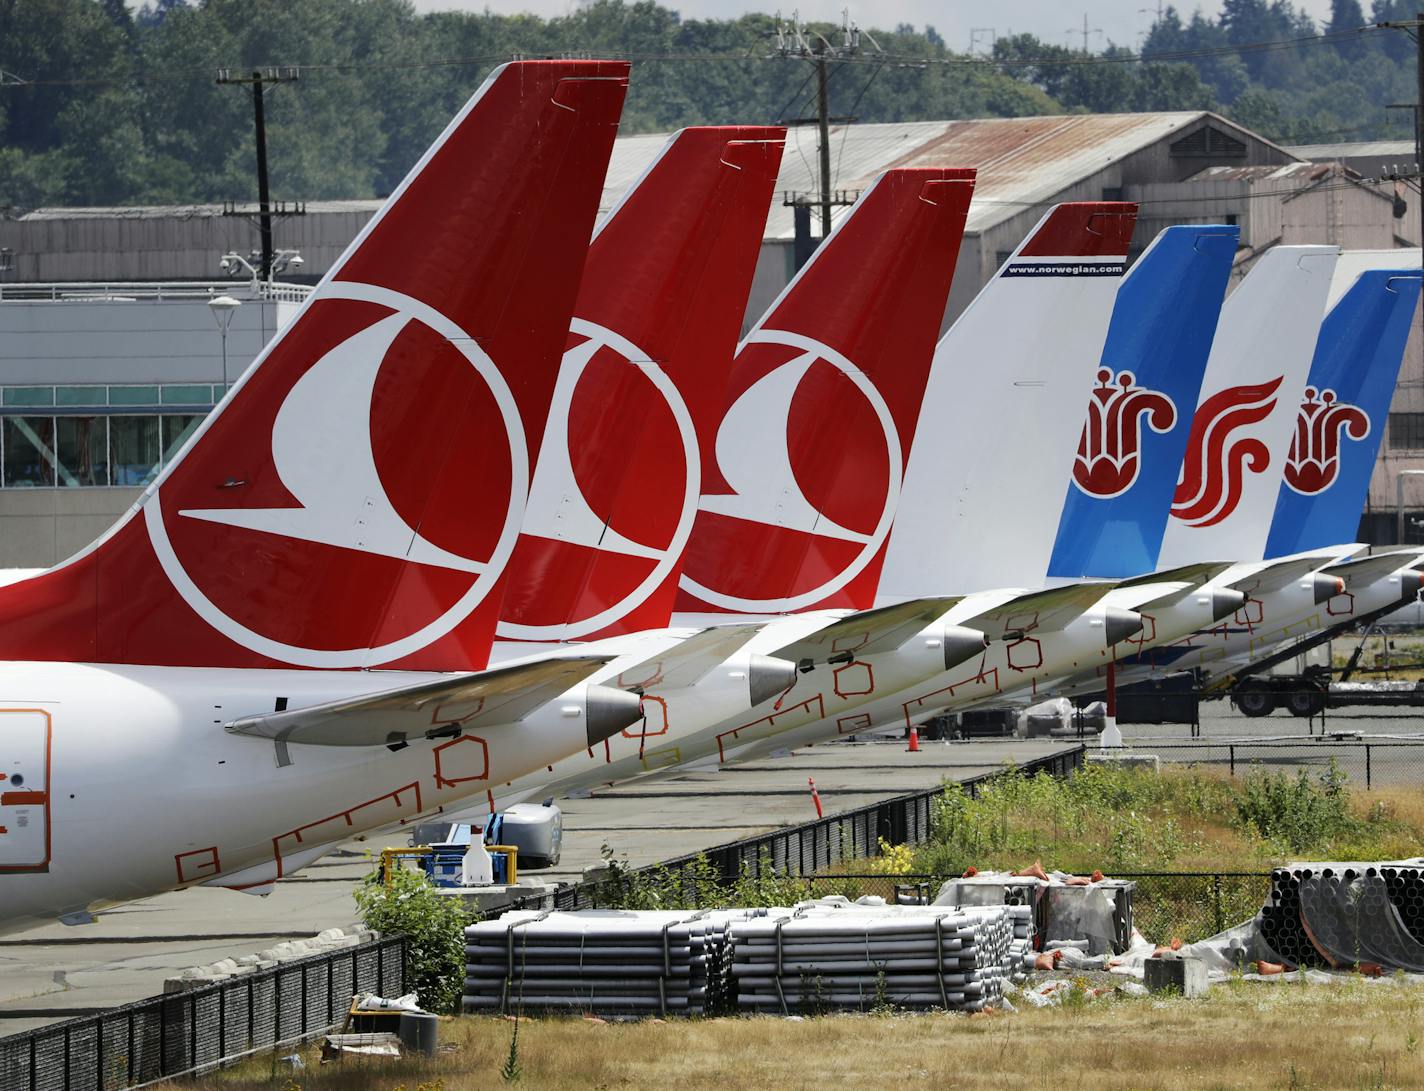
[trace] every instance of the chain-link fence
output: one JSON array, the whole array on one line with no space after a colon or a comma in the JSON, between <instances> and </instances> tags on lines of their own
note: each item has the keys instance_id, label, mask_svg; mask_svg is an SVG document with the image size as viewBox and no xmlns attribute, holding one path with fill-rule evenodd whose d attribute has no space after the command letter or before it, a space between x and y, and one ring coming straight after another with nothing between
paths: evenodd
<instances>
[{"instance_id":1,"label":"chain-link fence","mask_svg":"<svg viewBox=\"0 0 1424 1091\"><path fill-rule=\"evenodd\" d=\"M1100 753L1156 756L1164 763L1187 764L1223 770L1233 776L1241 776L1253 770L1324 773L1333 765L1348 778L1350 784L1367 790L1424 785L1424 741L1387 740L1355 741L1318 738L1295 741L1240 741L1164 743L1145 741L1129 746L1102 749Z\"/></svg>"},{"instance_id":2,"label":"chain-link fence","mask_svg":"<svg viewBox=\"0 0 1424 1091\"><path fill-rule=\"evenodd\" d=\"M1255 916L1267 900L1271 878L1269 872L1114 872L1111 877L1135 882L1132 916L1135 927L1149 940L1166 943L1175 936L1189 943L1212 936ZM876 895L893 904L927 904L934 901L944 883L952 876L924 873L891 874L863 869L857 873L842 873L814 876L779 876L767 893L779 894L787 902L838 895L852 899ZM592 884L583 892L584 908L622 904L628 890L609 884ZM695 904L698 886L663 888L662 893L670 899ZM725 904L714 898L708 905Z\"/></svg>"},{"instance_id":3,"label":"chain-link fence","mask_svg":"<svg viewBox=\"0 0 1424 1091\"><path fill-rule=\"evenodd\" d=\"M153 997L111 1010L0 1039L0 1088L4 1091L119 1091L209 1068L245 1054L290 1043L328 1031L344 1019L354 995L365 991L393 997L405 992L405 938L398 936L297 960L187 992Z\"/></svg>"}]
</instances>

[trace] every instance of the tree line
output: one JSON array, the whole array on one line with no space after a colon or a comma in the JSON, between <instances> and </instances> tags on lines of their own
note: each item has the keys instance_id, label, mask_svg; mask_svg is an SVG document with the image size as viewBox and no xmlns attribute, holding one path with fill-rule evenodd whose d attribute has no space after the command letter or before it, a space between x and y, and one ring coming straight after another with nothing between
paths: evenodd
<instances>
[{"instance_id":1,"label":"tree line","mask_svg":"<svg viewBox=\"0 0 1424 1091\"><path fill-rule=\"evenodd\" d=\"M511 57L575 53L631 55L636 63L623 125L626 132L670 130L688 124L773 121L812 113L816 88L808 63L775 55L775 19L751 14L734 20L689 20L651 0L597 0L559 18L462 12L417 13L407 0L153 0L135 12L121 0L0 0L0 208L251 200L254 187L251 100L246 88L216 84L216 70L301 65L299 80L271 87L265 98L274 197L290 200L378 196L389 192L494 64ZM1334 0L1330 19L1320 28L1287 0L1226 0L1218 18L1166 9L1141 46L1142 64L1125 46L1110 44L1094 55L1048 44L1026 33L999 40L978 63L952 50L933 27L877 29L857 63L832 66L830 110L869 122L1092 112L1216 109L1279 142L1360 139L1409 133L1407 117L1387 114L1384 103L1414 101L1414 45L1404 33L1380 31L1296 47L1291 40L1407 15L1407 0L1374 0L1369 21L1357 0ZM1230 52L1233 46L1279 41L1281 48ZM807 132L800 143L811 156L815 138ZM836 42L839 28L815 27Z\"/></svg>"}]
</instances>

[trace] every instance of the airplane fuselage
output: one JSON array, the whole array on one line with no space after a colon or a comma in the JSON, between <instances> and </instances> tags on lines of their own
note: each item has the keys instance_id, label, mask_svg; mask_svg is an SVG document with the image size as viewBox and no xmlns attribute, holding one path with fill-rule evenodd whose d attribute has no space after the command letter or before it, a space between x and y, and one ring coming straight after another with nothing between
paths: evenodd
<instances>
[{"instance_id":1,"label":"airplane fuselage","mask_svg":"<svg viewBox=\"0 0 1424 1091\"><path fill-rule=\"evenodd\" d=\"M580 745L584 721L557 702L516 724L434 740L416 739L403 748L285 744L228 732L223 725L237 718L372 693L439 676L406 672L180 668L12 662L0 665L0 930L204 882L261 892L340 842L382 827L403 824L488 793L491 787L548 764Z\"/></svg>"}]
</instances>

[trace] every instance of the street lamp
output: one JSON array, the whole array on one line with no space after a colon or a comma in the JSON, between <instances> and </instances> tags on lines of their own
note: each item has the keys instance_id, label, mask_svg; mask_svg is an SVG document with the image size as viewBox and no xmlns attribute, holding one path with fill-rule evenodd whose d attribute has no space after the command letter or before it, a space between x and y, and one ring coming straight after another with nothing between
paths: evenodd
<instances>
[{"instance_id":1,"label":"street lamp","mask_svg":"<svg viewBox=\"0 0 1424 1091\"><path fill-rule=\"evenodd\" d=\"M226 343L227 334L234 312L242 303L238 300L226 294L209 299L208 305L220 331L222 346L222 375L224 394L226 393L228 378Z\"/></svg>"},{"instance_id":2,"label":"street lamp","mask_svg":"<svg viewBox=\"0 0 1424 1091\"><path fill-rule=\"evenodd\" d=\"M1397 544L1401 545L1405 544L1404 540L1405 526L1404 499L1404 478L1408 476L1424 476L1424 469L1405 469L1396 472L1397 526Z\"/></svg>"}]
</instances>

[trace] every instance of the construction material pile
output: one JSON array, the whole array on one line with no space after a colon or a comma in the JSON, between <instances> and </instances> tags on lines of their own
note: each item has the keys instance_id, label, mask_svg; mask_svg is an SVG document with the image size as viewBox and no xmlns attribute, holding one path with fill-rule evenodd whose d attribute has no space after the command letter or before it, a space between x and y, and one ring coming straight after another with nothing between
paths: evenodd
<instances>
[{"instance_id":1,"label":"construction material pile","mask_svg":"<svg viewBox=\"0 0 1424 1091\"><path fill-rule=\"evenodd\" d=\"M1002 994L1014 937L1014 920L1006 906L973 908L829 906L823 903L734 922L728 930L738 1006L745 1010L767 1010L790 1014L850 1009L867 1010L885 1006L974 1011L996 1002Z\"/></svg>"},{"instance_id":2,"label":"construction material pile","mask_svg":"<svg viewBox=\"0 0 1424 1091\"><path fill-rule=\"evenodd\" d=\"M1046 873L1036 865L1033 873L977 872L944 882L933 904L958 906L1007 905L1014 908L1015 939L1023 941L1020 951L1047 950L1056 945L1072 943L1091 955L1108 955L1125 951L1133 931L1132 902L1135 886L1133 882L1107 878L1096 872L1090 879L1059 872Z\"/></svg>"},{"instance_id":3,"label":"construction material pile","mask_svg":"<svg viewBox=\"0 0 1424 1091\"><path fill-rule=\"evenodd\" d=\"M465 929L466 971L462 1009L468 1012L490 1011L590 1012L602 1015L706 1014L723 1010L731 996L725 940L728 921L746 916L746 911L655 911L629 912L596 910L575 912L514 911Z\"/></svg>"},{"instance_id":4,"label":"construction material pile","mask_svg":"<svg viewBox=\"0 0 1424 1091\"><path fill-rule=\"evenodd\" d=\"M1424 972L1424 860L1392 862L1297 863L1273 870L1268 900L1259 917L1261 937L1283 964L1294 966L1367 969L1378 971Z\"/></svg>"}]
</instances>

